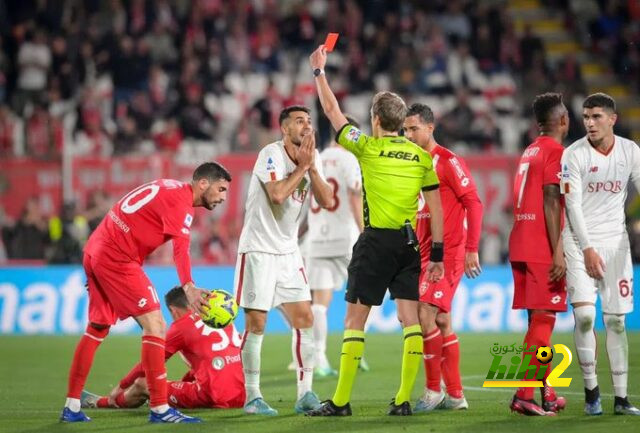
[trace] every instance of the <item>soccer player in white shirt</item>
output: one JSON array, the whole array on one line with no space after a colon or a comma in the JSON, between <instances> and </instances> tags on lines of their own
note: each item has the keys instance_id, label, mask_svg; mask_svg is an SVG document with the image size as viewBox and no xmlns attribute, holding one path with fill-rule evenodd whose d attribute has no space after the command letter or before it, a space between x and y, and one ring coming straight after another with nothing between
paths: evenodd
<instances>
[{"instance_id":1,"label":"soccer player in white shirt","mask_svg":"<svg viewBox=\"0 0 640 433\"><path fill-rule=\"evenodd\" d=\"M596 372L596 340L594 330L596 297L599 293L606 331L606 350L609 358L615 397L614 414L640 415L640 411L629 403L627 396L628 360L628 345L625 327L625 315L633 311L633 272L628 235L626 231L624 207L629 179L640 191L640 150L635 142L613 134L613 127L617 119L615 101L607 94L597 93L586 98L583 104L583 120L587 135L566 148L562 158L562 191L565 198L567 222L563 231L563 242L567 263L567 285L575 319L574 335L577 354L585 385L585 413L589 415L602 415L602 410Z\"/></svg>"},{"instance_id":2,"label":"soccer player in white shirt","mask_svg":"<svg viewBox=\"0 0 640 433\"><path fill-rule=\"evenodd\" d=\"M312 297L312 310L314 315L313 332L316 351L315 366L315 374L320 377L337 375L337 371L331 368L326 353L327 327L327 310L332 300L333 292L341 289L347 280L347 268L350 261L352 248L363 228L363 220L361 182L361 174L359 164L355 156L334 142L321 153L323 169L327 182L333 187L333 206L322 209L313 198L308 214L307 252L307 266ZM359 126L354 119L347 117L351 125Z\"/></svg>"},{"instance_id":3,"label":"soccer player in white shirt","mask_svg":"<svg viewBox=\"0 0 640 433\"><path fill-rule=\"evenodd\" d=\"M321 159L316 149L309 108L302 106L290 106L281 111L279 119L283 139L267 145L260 151L250 179L243 227L239 241L234 283L238 304L245 310L245 330L241 350L247 398L244 409L248 414L277 415L277 411L264 402L260 389L260 365L262 340L268 311L281 305L292 325L292 352L298 363L296 413L305 412L319 406L320 402L311 389L313 373L314 352L310 290L298 244L298 229L304 204L311 189L319 206L330 207L333 203L333 190L324 178Z\"/></svg>"}]
</instances>

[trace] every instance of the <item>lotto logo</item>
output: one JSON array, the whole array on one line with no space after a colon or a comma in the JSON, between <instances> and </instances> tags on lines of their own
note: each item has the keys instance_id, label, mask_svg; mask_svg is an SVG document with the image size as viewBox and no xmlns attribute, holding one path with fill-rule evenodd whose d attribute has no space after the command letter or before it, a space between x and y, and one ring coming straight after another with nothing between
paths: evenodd
<instances>
[{"instance_id":1,"label":"lotto logo","mask_svg":"<svg viewBox=\"0 0 640 433\"><path fill-rule=\"evenodd\" d=\"M141 298L138 303L138 307L141 308L143 308L147 303L147 299L145 298Z\"/></svg>"},{"instance_id":2,"label":"lotto logo","mask_svg":"<svg viewBox=\"0 0 640 433\"><path fill-rule=\"evenodd\" d=\"M561 301L561 297L558 295L555 296L551 298L551 302L552 304L556 304L560 302Z\"/></svg>"},{"instance_id":3,"label":"lotto logo","mask_svg":"<svg viewBox=\"0 0 640 433\"><path fill-rule=\"evenodd\" d=\"M439 299L443 297L443 292L441 291L436 291L434 294L434 298Z\"/></svg>"}]
</instances>

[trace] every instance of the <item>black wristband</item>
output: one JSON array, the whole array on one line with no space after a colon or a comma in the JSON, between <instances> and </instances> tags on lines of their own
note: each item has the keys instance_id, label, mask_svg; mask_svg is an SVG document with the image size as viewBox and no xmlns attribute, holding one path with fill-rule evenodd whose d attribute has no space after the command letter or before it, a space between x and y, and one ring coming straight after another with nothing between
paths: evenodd
<instances>
[{"instance_id":1,"label":"black wristband","mask_svg":"<svg viewBox=\"0 0 640 433\"><path fill-rule=\"evenodd\" d=\"M443 261L444 253L444 247L443 242L432 242L432 244L430 252L430 261L433 262L441 262Z\"/></svg>"}]
</instances>

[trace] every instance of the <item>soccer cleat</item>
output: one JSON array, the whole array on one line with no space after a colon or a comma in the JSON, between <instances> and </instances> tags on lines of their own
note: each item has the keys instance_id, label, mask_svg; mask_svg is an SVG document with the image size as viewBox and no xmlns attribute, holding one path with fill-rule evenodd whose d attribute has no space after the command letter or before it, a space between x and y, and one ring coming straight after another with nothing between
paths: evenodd
<instances>
[{"instance_id":1,"label":"soccer cleat","mask_svg":"<svg viewBox=\"0 0 640 433\"><path fill-rule=\"evenodd\" d=\"M329 366L325 367L315 367L314 372L314 377L317 378L324 378L332 376L337 376L338 372L334 369Z\"/></svg>"},{"instance_id":2,"label":"soccer cleat","mask_svg":"<svg viewBox=\"0 0 640 433\"><path fill-rule=\"evenodd\" d=\"M80 403L81 401L81 408L97 408L97 401L101 397L97 395L89 392L85 390L83 390L81 394Z\"/></svg>"},{"instance_id":3,"label":"soccer cleat","mask_svg":"<svg viewBox=\"0 0 640 433\"><path fill-rule=\"evenodd\" d=\"M162 413L157 413L153 411L150 411L149 418L149 423L201 423L202 419L197 417L193 417L185 415L176 409L171 407L168 410Z\"/></svg>"},{"instance_id":4,"label":"soccer cleat","mask_svg":"<svg viewBox=\"0 0 640 433\"><path fill-rule=\"evenodd\" d=\"M408 416L412 415L412 410L409 401L405 401L398 405L395 404L395 398L391 400L389 406L388 415L393 416Z\"/></svg>"},{"instance_id":5,"label":"soccer cleat","mask_svg":"<svg viewBox=\"0 0 640 433\"><path fill-rule=\"evenodd\" d=\"M86 422L91 421L91 418L86 415L81 411L75 412L69 408L65 407L62 412L60 418L60 422L66 422L70 423L75 422Z\"/></svg>"},{"instance_id":6,"label":"soccer cleat","mask_svg":"<svg viewBox=\"0 0 640 433\"><path fill-rule=\"evenodd\" d=\"M255 415L260 415L273 416L278 415L278 411L269 406L264 400L263 398L259 397L245 404L244 408L244 412L248 414Z\"/></svg>"},{"instance_id":7,"label":"soccer cleat","mask_svg":"<svg viewBox=\"0 0 640 433\"><path fill-rule=\"evenodd\" d=\"M520 399L515 394L510 405L510 409L514 412L517 412L523 415L530 416L553 416L556 414L553 412L547 412L541 407L533 400L528 400Z\"/></svg>"},{"instance_id":8,"label":"soccer cleat","mask_svg":"<svg viewBox=\"0 0 640 433\"><path fill-rule=\"evenodd\" d=\"M311 410L319 409L321 405L319 399L315 393L311 391L307 391L295 404L294 409L296 413L305 413Z\"/></svg>"},{"instance_id":9,"label":"soccer cleat","mask_svg":"<svg viewBox=\"0 0 640 433\"><path fill-rule=\"evenodd\" d=\"M370 367L368 363L365 359L366 358L362 357L359 362L359 363L358 367L360 371L365 372L366 372L370 371Z\"/></svg>"},{"instance_id":10,"label":"soccer cleat","mask_svg":"<svg viewBox=\"0 0 640 433\"><path fill-rule=\"evenodd\" d=\"M545 386L541 389L542 407L545 411L549 412L549 411L557 413L562 410L566 407L566 399L561 396L557 396L553 387L549 386L545 384Z\"/></svg>"},{"instance_id":11,"label":"soccer cleat","mask_svg":"<svg viewBox=\"0 0 640 433\"><path fill-rule=\"evenodd\" d=\"M447 395L440 405L436 409L453 410L466 410L469 406L467 400L463 395L461 398L454 398L448 395Z\"/></svg>"},{"instance_id":12,"label":"soccer cleat","mask_svg":"<svg viewBox=\"0 0 640 433\"><path fill-rule=\"evenodd\" d=\"M308 411L304 414L307 416L352 416L352 411L349 403L347 403L343 406L336 406L332 400L326 400L322 402L320 407L316 409Z\"/></svg>"},{"instance_id":13,"label":"soccer cleat","mask_svg":"<svg viewBox=\"0 0 640 433\"><path fill-rule=\"evenodd\" d=\"M445 393L442 391L434 391L427 388L423 396L417 402L414 408L414 412L418 413L421 412L429 412L435 410L438 406L442 404L445 398Z\"/></svg>"},{"instance_id":14,"label":"soccer cleat","mask_svg":"<svg viewBox=\"0 0 640 433\"><path fill-rule=\"evenodd\" d=\"M584 411L586 415L593 416L598 416L603 414L603 413L600 396L593 402L585 402Z\"/></svg>"},{"instance_id":15,"label":"soccer cleat","mask_svg":"<svg viewBox=\"0 0 640 433\"><path fill-rule=\"evenodd\" d=\"M614 415L629 415L640 416L640 409L637 408L630 404L627 397L623 398L615 397L614 410Z\"/></svg>"}]
</instances>

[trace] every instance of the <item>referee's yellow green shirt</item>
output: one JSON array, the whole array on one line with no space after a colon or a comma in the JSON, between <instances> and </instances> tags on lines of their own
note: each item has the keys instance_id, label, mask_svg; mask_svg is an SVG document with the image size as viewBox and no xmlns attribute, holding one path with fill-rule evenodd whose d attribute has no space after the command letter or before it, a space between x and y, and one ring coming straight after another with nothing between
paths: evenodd
<instances>
[{"instance_id":1,"label":"referee's yellow green shirt","mask_svg":"<svg viewBox=\"0 0 640 433\"><path fill-rule=\"evenodd\" d=\"M338 132L336 141L355 155L361 165L363 188L363 209L365 226L375 228L400 229L408 218L412 225L415 229L419 194L421 190L431 190L439 187L439 182L430 154L404 137L400 136L385 136L376 138L365 134L353 125L346 124Z\"/></svg>"}]
</instances>

